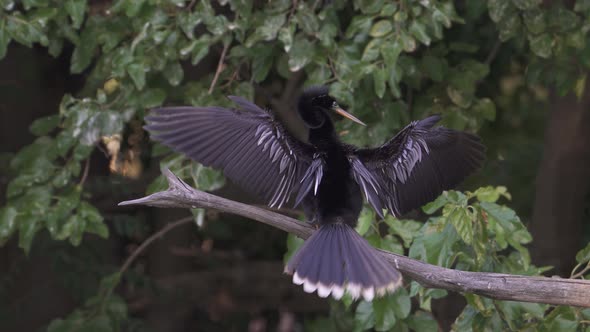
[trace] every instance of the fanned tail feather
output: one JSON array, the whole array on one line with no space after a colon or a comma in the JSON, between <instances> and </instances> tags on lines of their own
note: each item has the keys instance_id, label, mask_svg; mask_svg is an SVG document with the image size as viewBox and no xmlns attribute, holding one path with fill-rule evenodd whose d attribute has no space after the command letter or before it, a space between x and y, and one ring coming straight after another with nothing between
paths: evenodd
<instances>
[{"instance_id":1,"label":"fanned tail feather","mask_svg":"<svg viewBox=\"0 0 590 332\"><path fill-rule=\"evenodd\" d=\"M392 293L401 285L402 279L401 273L386 261L384 257L350 226L342 223L324 224L309 238L292 258L285 267L285 272L293 275L293 283L303 286L305 292L312 293L316 291L320 297L327 297L331 294L336 299L340 299L346 291L355 299L362 297L365 301L370 301L387 293Z\"/></svg>"}]
</instances>

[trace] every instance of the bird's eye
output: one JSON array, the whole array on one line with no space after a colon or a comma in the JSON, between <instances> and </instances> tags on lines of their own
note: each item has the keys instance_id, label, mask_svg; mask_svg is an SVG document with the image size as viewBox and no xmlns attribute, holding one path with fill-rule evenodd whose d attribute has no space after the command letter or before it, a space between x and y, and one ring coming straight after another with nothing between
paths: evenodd
<instances>
[{"instance_id":1,"label":"bird's eye","mask_svg":"<svg viewBox=\"0 0 590 332\"><path fill-rule=\"evenodd\" d=\"M331 107L336 108L334 107L338 107L338 105L336 101L333 101Z\"/></svg>"}]
</instances>

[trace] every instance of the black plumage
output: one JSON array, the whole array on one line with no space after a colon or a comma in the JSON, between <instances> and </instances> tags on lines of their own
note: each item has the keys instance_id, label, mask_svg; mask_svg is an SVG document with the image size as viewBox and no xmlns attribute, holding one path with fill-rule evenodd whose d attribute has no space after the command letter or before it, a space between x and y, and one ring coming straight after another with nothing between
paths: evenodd
<instances>
[{"instance_id":1,"label":"black plumage","mask_svg":"<svg viewBox=\"0 0 590 332\"><path fill-rule=\"evenodd\" d=\"M226 176L247 190L262 197L272 206L280 207L293 197L296 205L302 204L307 218L320 226L286 265L285 272L293 274L294 283L304 285L304 290L310 292L317 291L322 298L331 295L339 299L346 290L355 298L362 297L368 300L394 290L401 284L401 274L390 264L354 230L361 209L363 195L381 217L384 210L399 216L435 198L444 190L452 188L480 166L484 159L484 147L476 135L435 126L441 117L435 115L410 124L382 146L375 148L360 148L341 142L335 131L329 112L334 111L356 122L363 123L340 108L324 86L305 90L298 100L297 110L309 130L307 143L296 139L271 113L240 97L228 97L238 106L236 110L219 107L174 107L155 109L147 118L146 129L151 132L153 138L203 164L223 170Z\"/></svg>"}]
</instances>

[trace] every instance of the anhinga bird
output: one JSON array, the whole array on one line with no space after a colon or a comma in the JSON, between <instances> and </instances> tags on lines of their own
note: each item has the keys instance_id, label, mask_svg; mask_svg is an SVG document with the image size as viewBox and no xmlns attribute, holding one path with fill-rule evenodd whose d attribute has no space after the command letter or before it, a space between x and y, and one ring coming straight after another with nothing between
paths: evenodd
<instances>
[{"instance_id":1,"label":"anhinga bird","mask_svg":"<svg viewBox=\"0 0 590 332\"><path fill-rule=\"evenodd\" d=\"M297 110L309 131L308 142L297 140L271 113L240 97L229 97L237 106L237 110L218 107L173 107L156 109L146 118L152 138L202 164L223 170L225 176L250 191L266 199L270 205L280 207L294 195L296 205L302 204L307 218L320 226L285 266L285 272L293 274L293 283L303 285L305 292L316 292L322 297L332 296L339 300L347 290L354 299L361 297L368 301L393 291L401 285L401 273L390 264L354 230L361 210L363 195L381 217L386 209L395 216L399 216L434 199L444 190L454 187L483 163L484 147L476 135L435 126L440 119L437 115L411 123L386 143L376 148L360 148L341 142L335 130L329 112L334 111L354 121L364 125L359 119L341 109L325 87L314 87L303 92L298 101Z\"/></svg>"}]
</instances>

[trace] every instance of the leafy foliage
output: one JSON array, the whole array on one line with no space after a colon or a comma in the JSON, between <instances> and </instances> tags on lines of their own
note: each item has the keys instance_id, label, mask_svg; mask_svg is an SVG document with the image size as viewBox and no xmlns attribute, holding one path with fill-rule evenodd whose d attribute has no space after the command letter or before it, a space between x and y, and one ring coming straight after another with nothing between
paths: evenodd
<instances>
[{"instance_id":1,"label":"leafy foliage","mask_svg":"<svg viewBox=\"0 0 590 332\"><path fill-rule=\"evenodd\" d=\"M108 150L112 172L128 176L133 171L118 164L122 154L121 142L130 130L137 133L146 110L167 103L201 105L229 105L224 95L233 94L255 99L255 86L272 91L271 86L282 86L296 73L305 73L305 84L329 84L331 93L370 126L366 129L345 122L338 125L344 140L360 145L379 144L410 120L432 113L443 114L443 124L456 129L476 131L496 119L497 107L505 106L497 90L484 82L495 78L491 65L500 47L509 47L525 65L515 66L529 87L555 86L562 95L572 91L581 97L590 65L590 6L586 0L578 0L570 10L557 3L549 9L536 0L511 0L469 1L458 7L451 1L393 2L380 0L288 1L255 2L250 0L196 1L170 0L117 0L103 8L85 0L0 0L0 60L5 56L11 44L39 45L56 58L71 44L70 72L86 77L85 86L77 96L65 95L57 113L34 121L29 130L38 138L12 158L6 205L0 209L0 246L16 236L20 247L29 253L38 233L45 230L54 240L80 245L86 232L106 238L110 232L100 211L91 204L91 192L85 187L87 160L98 145ZM392 218L378 221L372 211L364 210L357 229L372 245L438 265L465 270L537 275L547 269L532 266L526 245L532 238L515 212L497 201L510 198L506 188L487 186L471 192L448 191L422 209L428 216L426 223ZM590 313L572 308L549 308L544 305L500 302L465 293L468 304L455 323L455 330L516 329L569 330L586 327ZM431 313L431 300L447 296L445 291L426 289L412 281L405 290L371 303L333 303L333 310L349 317L347 330L404 330L431 331L438 326ZM106 278L96 294L66 318L52 321L49 331L92 330L120 330L129 319L124 301L112 292L122 276L116 274ZM215 190L224 184L220 174L175 155L167 155L160 163L204 190ZM587 272L590 248L578 253L581 271ZM309 328L339 325L324 319L310 323ZM147 190L151 192L163 189L163 179L158 177ZM161 146L153 146L152 157L162 157L169 152ZM194 211L198 225L203 223L204 211ZM289 236L289 254L299 243Z\"/></svg>"}]
</instances>

